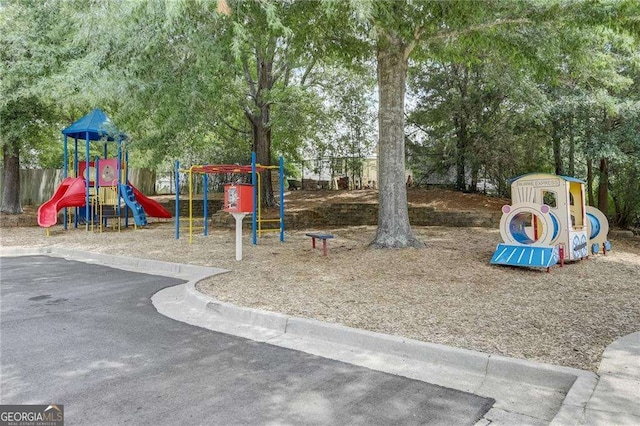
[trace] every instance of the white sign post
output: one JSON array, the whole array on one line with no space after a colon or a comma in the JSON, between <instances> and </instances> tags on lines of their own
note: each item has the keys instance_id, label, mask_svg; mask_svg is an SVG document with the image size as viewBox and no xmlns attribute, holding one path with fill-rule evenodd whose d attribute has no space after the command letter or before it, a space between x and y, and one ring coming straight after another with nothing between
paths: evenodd
<instances>
[{"instance_id":1,"label":"white sign post","mask_svg":"<svg viewBox=\"0 0 640 426\"><path fill-rule=\"evenodd\" d=\"M241 262L242 258L242 223L243 219L246 215L246 213L237 213L233 212L232 214L235 220L236 226L236 260Z\"/></svg>"}]
</instances>

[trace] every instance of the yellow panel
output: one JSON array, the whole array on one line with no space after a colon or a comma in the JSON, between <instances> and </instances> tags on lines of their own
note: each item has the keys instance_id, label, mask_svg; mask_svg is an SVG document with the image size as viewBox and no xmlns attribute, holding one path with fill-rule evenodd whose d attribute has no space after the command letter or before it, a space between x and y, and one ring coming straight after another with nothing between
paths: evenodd
<instances>
[{"instance_id":1,"label":"yellow panel","mask_svg":"<svg viewBox=\"0 0 640 426\"><path fill-rule=\"evenodd\" d=\"M111 205L115 206L118 202L118 197L116 189L111 187L101 187L100 192L101 202L106 205Z\"/></svg>"},{"instance_id":2,"label":"yellow panel","mask_svg":"<svg viewBox=\"0 0 640 426\"><path fill-rule=\"evenodd\" d=\"M570 211L572 222L574 227L580 227L584 226L583 220L584 212L584 205L585 205L583 197L583 184L576 182L569 182L569 191L573 202L571 203L570 207Z\"/></svg>"}]
</instances>

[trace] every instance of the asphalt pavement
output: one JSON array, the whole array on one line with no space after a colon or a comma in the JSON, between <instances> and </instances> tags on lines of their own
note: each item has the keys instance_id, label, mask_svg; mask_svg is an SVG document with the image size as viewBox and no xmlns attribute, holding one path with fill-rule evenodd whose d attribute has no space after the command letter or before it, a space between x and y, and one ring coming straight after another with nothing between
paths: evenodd
<instances>
[{"instance_id":1,"label":"asphalt pavement","mask_svg":"<svg viewBox=\"0 0 640 426\"><path fill-rule=\"evenodd\" d=\"M493 399L325 358L307 353L220 333L173 320L157 313L150 298L161 289L184 283L180 279L132 272L105 266L45 256L0 258L0 404L64 404L66 424L152 424L156 425L325 424L413 424L456 425L475 424L492 407Z\"/></svg>"}]
</instances>

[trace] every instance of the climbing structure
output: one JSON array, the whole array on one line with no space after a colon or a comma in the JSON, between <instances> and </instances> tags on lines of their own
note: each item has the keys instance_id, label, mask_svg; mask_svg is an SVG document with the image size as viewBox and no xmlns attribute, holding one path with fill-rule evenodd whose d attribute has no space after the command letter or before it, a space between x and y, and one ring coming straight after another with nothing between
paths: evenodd
<instances>
[{"instance_id":1,"label":"climbing structure","mask_svg":"<svg viewBox=\"0 0 640 426\"><path fill-rule=\"evenodd\" d=\"M87 231L97 225L100 231L109 218L115 219L119 230L121 218L128 225L130 209L136 226L143 226L147 224L147 216L171 218L171 214L158 203L146 197L128 181L128 156L126 148L126 135L118 130L102 110L95 109L62 131L64 138L64 158L63 181L50 200L41 205L38 211L38 222L40 226L48 229L57 223L59 210L63 210L63 222L65 229L71 224L75 227L85 223ZM90 155L90 144L97 142L102 145L103 158L96 156L92 159ZM84 142L84 154L79 144ZM69 144L69 139L73 140L72 150ZM108 158L109 150L114 157ZM113 147L110 151L109 144Z\"/></svg>"}]
</instances>

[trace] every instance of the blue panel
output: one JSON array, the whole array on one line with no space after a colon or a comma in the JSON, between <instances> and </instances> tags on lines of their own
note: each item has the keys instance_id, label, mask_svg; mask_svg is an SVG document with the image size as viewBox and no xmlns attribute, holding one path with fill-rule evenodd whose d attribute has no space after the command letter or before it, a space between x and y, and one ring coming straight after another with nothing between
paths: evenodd
<instances>
[{"instance_id":1,"label":"blue panel","mask_svg":"<svg viewBox=\"0 0 640 426\"><path fill-rule=\"evenodd\" d=\"M582 180L573 177L567 176L559 176L563 179L569 182L573 182L578 183L585 184L586 182Z\"/></svg>"},{"instance_id":2,"label":"blue panel","mask_svg":"<svg viewBox=\"0 0 640 426\"><path fill-rule=\"evenodd\" d=\"M132 188L128 185L120 184L121 195L127 206L132 210L135 223L138 226L143 226L147 225L146 215L143 208L137 201L133 192Z\"/></svg>"},{"instance_id":3,"label":"blue panel","mask_svg":"<svg viewBox=\"0 0 640 426\"><path fill-rule=\"evenodd\" d=\"M100 140L104 137L109 141L113 141L117 139L121 140L126 139L126 135L120 133L107 116L102 110L96 108L88 114L76 121L62 131L64 135L78 139L87 139L91 141Z\"/></svg>"},{"instance_id":4,"label":"blue panel","mask_svg":"<svg viewBox=\"0 0 640 426\"><path fill-rule=\"evenodd\" d=\"M514 216L511 220L509 224L509 230L511 234L516 241L521 244L531 244L536 242L527 236L526 229L527 221L530 216L528 213L519 213Z\"/></svg>"},{"instance_id":5,"label":"blue panel","mask_svg":"<svg viewBox=\"0 0 640 426\"><path fill-rule=\"evenodd\" d=\"M591 224L591 234L588 239L592 239L596 237L600 232L600 223L596 216L588 212L587 211L586 215Z\"/></svg>"},{"instance_id":6,"label":"blue panel","mask_svg":"<svg viewBox=\"0 0 640 426\"><path fill-rule=\"evenodd\" d=\"M506 244L499 244L491 260L491 264L533 267L542 267L547 268L557 263L559 259L557 247L541 246L514 245Z\"/></svg>"},{"instance_id":7,"label":"blue panel","mask_svg":"<svg viewBox=\"0 0 640 426\"><path fill-rule=\"evenodd\" d=\"M550 177L557 177L569 182L575 182L585 184L585 182L579 179L572 177L568 176L556 175L544 173L527 173L529 174L524 174L519 176L508 179L507 182L510 185L521 178L528 176L535 175L542 175L546 174Z\"/></svg>"},{"instance_id":8,"label":"blue panel","mask_svg":"<svg viewBox=\"0 0 640 426\"><path fill-rule=\"evenodd\" d=\"M559 233L559 222L556 216L553 212L550 212L550 214L554 228L552 239L552 242L556 239Z\"/></svg>"}]
</instances>

